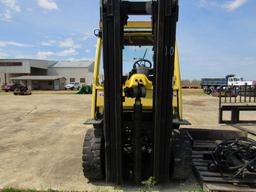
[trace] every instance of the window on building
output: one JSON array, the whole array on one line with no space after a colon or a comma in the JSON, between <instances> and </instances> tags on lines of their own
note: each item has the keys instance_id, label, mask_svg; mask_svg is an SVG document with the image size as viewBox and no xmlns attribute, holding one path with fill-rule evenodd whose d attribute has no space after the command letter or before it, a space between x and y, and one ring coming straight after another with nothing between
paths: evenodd
<instances>
[{"instance_id":1,"label":"window on building","mask_svg":"<svg viewBox=\"0 0 256 192\"><path fill-rule=\"evenodd\" d=\"M80 78L80 83L86 83L86 82L85 78Z\"/></svg>"},{"instance_id":2,"label":"window on building","mask_svg":"<svg viewBox=\"0 0 256 192\"><path fill-rule=\"evenodd\" d=\"M18 66L22 66L22 63L20 62L0 62L0 67L7 67Z\"/></svg>"},{"instance_id":3,"label":"window on building","mask_svg":"<svg viewBox=\"0 0 256 192\"><path fill-rule=\"evenodd\" d=\"M54 82L50 81L49 80L48 85L53 85L53 83Z\"/></svg>"},{"instance_id":4,"label":"window on building","mask_svg":"<svg viewBox=\"0 0 256 192\"><path fill-rule=\"evenodd\" d=\"M72 83L75 82L75 78L70 78L70 82Z\"/></svg>"}]
</instances>

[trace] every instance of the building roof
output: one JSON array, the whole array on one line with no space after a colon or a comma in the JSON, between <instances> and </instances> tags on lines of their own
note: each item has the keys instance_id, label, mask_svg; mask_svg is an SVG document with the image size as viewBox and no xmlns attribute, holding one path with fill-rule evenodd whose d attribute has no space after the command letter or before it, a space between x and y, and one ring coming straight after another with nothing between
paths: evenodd
<instances>
[{"instance_id":1,"label":"building roof","mask_svg":"<svg viewBox=\"0 0 256 192\"><path fill-rule=\"evenodd\" d=\"M30 67L45 69L48 69L48 67L53 65L57 63L56 61L47 60L33 59L0 59L0 63L16 62L20 62L24 64L29 64Z\"/></svg>"},{"instance_id":2,"label":"building roof","mask_svg":"<svg viewBox=\"0 0 256 192\"><path fill-rule=\"evenodd\" d=\"M56 80L65 78L66 77L58 76L19 76L21 77L16 77L10 79L12 80Z\"/></svg>"},{"instance_id":3,"label":"building roof","mask_svg":"<svg viewBox=\"0 0 256 192\"><path fill-rule=\"evenodd\" d=\"M94 61L88 61L83 60L79 61L60 61L50 67L54 68L89 68L92 64L93 66Z\"/></svg>"}]
</instances>

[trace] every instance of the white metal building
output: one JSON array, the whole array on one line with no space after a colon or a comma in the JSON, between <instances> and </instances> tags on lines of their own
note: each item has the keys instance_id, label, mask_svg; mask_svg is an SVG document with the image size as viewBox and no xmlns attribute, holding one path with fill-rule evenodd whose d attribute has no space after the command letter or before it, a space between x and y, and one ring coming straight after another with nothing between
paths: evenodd
<instances>
[{"instance_id":1,"label":"white metal building","mask_svg":"<svg viewBox=\"0 0 256 192\"><path fill-rule=\"evenodd\" d=\"M94 62L90 61L60 61L58 62L50 67L49 67L48 71L48 75L55 75L62 76L66 78L66 83L74 82L78 82L82 84L86 84L88 85L92 84L93 78L93 66Z\"/></svg>"},{"instance_id":2,"label":"white metal building","mask_svg":"<svg viewBox=\"0 0 256 192\"><path fill-rule=\"evenodd\" d=\"M46 60L24 59L0 59L0 85L7 84L14 82L19 82L26 85L32 89L63 89L64 85L71 82L77 82L88 85L92 84L93 74L93 61L50 61Z\"/></svg>"}]
</instances>

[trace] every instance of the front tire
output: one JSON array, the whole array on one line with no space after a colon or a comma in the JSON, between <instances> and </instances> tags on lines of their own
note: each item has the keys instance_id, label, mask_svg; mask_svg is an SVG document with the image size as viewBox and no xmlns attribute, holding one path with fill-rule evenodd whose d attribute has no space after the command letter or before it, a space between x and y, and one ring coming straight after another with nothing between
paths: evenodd
<instances>
[{"instance_id":1,"label":"front tire","mask_svg":"<svg viewBox=\"0 0 256 192\"><path fill-rule=\"evenodd\" d=\"M104 145L103 138L101 137L96 137L94 133L94 129L90 128L87 132L84 139L83 149L82 164L84 176L90 180L100 180L104 178L104 160L103 162L104 156Z\"/></svg>"}]
</instances>

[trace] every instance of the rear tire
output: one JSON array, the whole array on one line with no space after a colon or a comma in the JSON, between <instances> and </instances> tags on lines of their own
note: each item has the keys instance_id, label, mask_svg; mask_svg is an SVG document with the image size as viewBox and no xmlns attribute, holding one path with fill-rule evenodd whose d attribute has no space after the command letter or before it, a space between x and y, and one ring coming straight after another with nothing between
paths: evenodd
<instances>
[{"instance_id":1,"label":"rear tire","mask_svg":"<svg viewBox=\"0 0 256 192\"><path fill-rule=\"evenodd\" d=\"M104 160L103 162L104 154L104 145L103 138L101 137L96 137L94 133L94 129L90 128L87 132L84 139L83 150L82 163L84 176L90 180L100 180L104 178Z\"/></svg>"}]
</instances>

